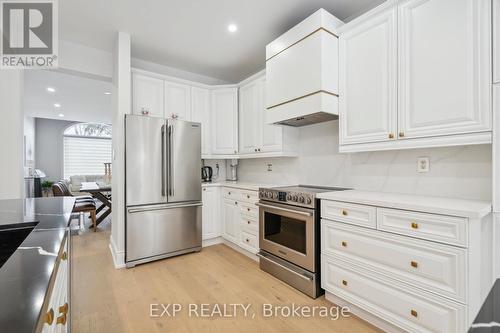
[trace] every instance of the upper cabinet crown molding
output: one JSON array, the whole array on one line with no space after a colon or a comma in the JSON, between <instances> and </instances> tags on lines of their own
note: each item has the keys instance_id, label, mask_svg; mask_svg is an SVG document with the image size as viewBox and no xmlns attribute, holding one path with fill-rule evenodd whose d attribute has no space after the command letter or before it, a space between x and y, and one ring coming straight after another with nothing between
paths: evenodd
<instances>
[{"instance_id":1,"label":"upper cabinet crown molding","mask_svg":"<svg viewBox=\"0 0 500 333\"><path fill-rule=\"evenodd\" d=\"M491 0L405 0L382 5L344 26L340 35L340 150L344 152L490 143L492 120L491 95Z\"/></svg>"}]
</instances>

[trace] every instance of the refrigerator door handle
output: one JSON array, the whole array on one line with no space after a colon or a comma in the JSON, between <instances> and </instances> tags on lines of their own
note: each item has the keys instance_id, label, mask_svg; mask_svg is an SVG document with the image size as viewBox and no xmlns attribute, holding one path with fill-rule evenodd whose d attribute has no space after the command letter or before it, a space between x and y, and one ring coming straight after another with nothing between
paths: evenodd
<instances>
[{"instance_id":1,"label":"refrigerator door handle","mask_svg":"<svg viewBox=\"0 0 500 333\"><path fill-rule=\"evenodd\" d=\"M165 125L162 125L161 132L161 192L162 196L166 196L165 189Z\"/></svg>"},{"instance_id":2,"label":"refrigerator door handle","mask_svg":"<svg viewBox=\"0 0 500 333\"><path fill-rule=\"evenodd\" d=\"M193 203L185 203L170 205L159 205L147 206L135 208L131 208L127 209L128 213L136 213L150 211L169 209L179 208L194 207L201 206L204 204L200 202L195 202Z\"/></svg>"},{"instance_id":3,"label":"refrigerator door handle","mask_svg":"<svg viewBox=\"0 0 500 333\"><path fill-rule=\"evenodd\" d=\"M169 194L170 196L174 196L174 173L173 152L173 125L169 125L168 129L169 143L168 164L168 180Z\"/></svg>"}]
</instances>

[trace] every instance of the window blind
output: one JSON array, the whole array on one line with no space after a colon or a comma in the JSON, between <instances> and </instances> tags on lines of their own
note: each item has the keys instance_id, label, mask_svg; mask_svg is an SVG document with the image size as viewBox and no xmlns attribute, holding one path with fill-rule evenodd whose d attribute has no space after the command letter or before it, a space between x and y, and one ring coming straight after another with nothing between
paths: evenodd
<instances>
[{"instance_id":1,"label":"window blind","mask_svg":"<svg viewBox=\"0 0 500 333\"><path fill-rule=\"evenodd\" d=\"M108 139L85 137L80 137L64 136L64 178L68 179L71 175L104 175L104 163L111 163L112 147L112 140Z\"/></svg>"}]
</instances>

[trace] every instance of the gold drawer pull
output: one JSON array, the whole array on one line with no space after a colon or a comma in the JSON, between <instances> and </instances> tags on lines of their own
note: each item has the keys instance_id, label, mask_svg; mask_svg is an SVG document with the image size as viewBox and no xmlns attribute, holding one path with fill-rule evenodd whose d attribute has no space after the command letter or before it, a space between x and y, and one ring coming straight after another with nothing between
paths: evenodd
<instances>
[{"instance_id":1,"label":"gold drawer pull","mask_svg":"<svg viewBox=\"0 0 500 333\"><path fill-rule=\"evenodd\" d=\"M415 261L411 261L411 266L415 268L418 268L418 263Z\"/></svg>"},{"instance_id":2,"label":"gold drawer pull","mask_svg":"<svg viewBox=\"0 0 500 333\"><path fill-rule=\"evenodd\" d=\"M49 324L47 325L52 325L52 324L54 320L54 312L52 308L46 313L45 318L45 323Z\"/></svg>"},{"instance_id":3,"label":"gold drawer pull","mask_svg":"<svg viewBox=\"0 0 500 333\"><path fill-rule=\"evenodd\" d=\"M61 258L63 260L67 260L67 252L66 251L62 253Z\"/></svg>"},{"instance_id":4,"label":"gold drawer pull","mask_svg":"<svg viewBox=\"0 0 500 333\"><path fill-rule=\"evenodd\" d=\"M347 242L346 241L342 241L341 244L343 247L347 247Z\"/></svg>"},{"instance_id":5,"label":"gold drawer pull","mask_svg":"<svg viewBox=\"0 0 500 333\"><path fill-rule=\"evenodd\" d=\"M393 133L389 133L388 137L390 138L388 139L394 139L394 134Z\"/></svg>"},{"instance_id":6,"label":"gold drawer pull","mask_svg":"<svg viewBox=\"0 0 500 333\"><path fill-rule=\"evenodd\" d=\"M414 222L413 223L412 221L411 226L413 229L418 229L419 227L418 223Z\"/></svg>"},{"instance_id":7,"label":"gold drawer pull","mask_svg":"<svg viewBox=\"0 0 500 333\"><path fill-rule=\"evenodd\" d=\"M410 312L413 317L418 317L418 315L417 311L412 309L411 312Z\"/></svg>"},{"instance_id":8,"label":"gold drawer pull","mask_svg":"<svg viewBox=\"0 0 500 333\"><path fill-rule=\"evenodd\" d=\"M57 318L56 323L58 324L65 325L67 320L67 316L65 312L64 314L63 314Z\"/></svg>"},{"instance_id":9,"label":"gold drawer pull","mask_svg":"<svg viewBox=\"0 0 500 333\"><path fill-rule=\"evenodd\" d=\"M64 313L65 315L68 311L68 307L69 309L68 303L63 304L65 305L59 307L59 313Z\"/></svg>"},{"instance_id":10,"label":"gold drawer pull","mask_svg":"<svg viewBox=\"0 0 500 333\"><path fill-rule=\"evenodd\" d=\"M341 214L345 216L349 215L348 214L348 212L346 210L342 209Z\"/></svg>"},{"instance_id":11,"label":"gold drawer pull","mask_svg":"<svg viewBox=\"0 0 500 333\"><path fill-rule=\"evenodd\" d=\"M342 280L342 284L345 286L349 285L347 284L349 283L345 280Z\"/></svg>"}]
</instances>

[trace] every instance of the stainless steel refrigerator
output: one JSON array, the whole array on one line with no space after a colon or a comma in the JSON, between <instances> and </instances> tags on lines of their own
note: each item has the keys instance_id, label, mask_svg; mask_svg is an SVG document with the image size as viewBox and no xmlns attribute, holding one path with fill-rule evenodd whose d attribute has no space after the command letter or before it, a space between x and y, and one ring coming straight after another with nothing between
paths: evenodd
<instances>
[{"instance_id":1,"label":"stainless steel refrigerator","mask_svg":"<svg viewBox=\"0 0 500 333\"><path fill-rule=\"evenodd\" d=\"M137 264L195 251L201 250L201 180L200 176L201 160L201 125L197 123L148 116L126 115L125 124L126 222L126 267L132 267Z\"/></svg>"}]
</instances>

